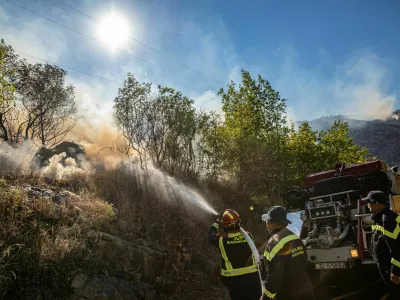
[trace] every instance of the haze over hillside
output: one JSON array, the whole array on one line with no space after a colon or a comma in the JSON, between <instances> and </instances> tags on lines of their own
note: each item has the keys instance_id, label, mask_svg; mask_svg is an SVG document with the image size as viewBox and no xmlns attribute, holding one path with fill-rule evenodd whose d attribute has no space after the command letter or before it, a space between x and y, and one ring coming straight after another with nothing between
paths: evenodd
<instances>
[{"instance_id":1,"label":"haze over hillside","mask_svg":"<svg viewBox=\"0 0 400 300\"><path fill-rule=\"evenodd\" d=\"M400 123L399 118L400 110L396 110L393 114L392 117L385 120L361 120L341 115L333 116L324 116L309 122L310 126L315 130L324 130L329 128L333 124L335 120L340 120L349 124L349 132L355 143L361 146L366 147L371 154L386 162L389 166L400 165Z\"/></svg>"}]
</instances>

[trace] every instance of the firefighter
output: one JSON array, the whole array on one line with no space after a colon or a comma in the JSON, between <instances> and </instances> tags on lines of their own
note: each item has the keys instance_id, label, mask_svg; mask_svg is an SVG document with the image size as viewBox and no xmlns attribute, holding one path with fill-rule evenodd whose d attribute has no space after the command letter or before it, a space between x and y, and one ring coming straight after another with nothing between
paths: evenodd
<instances>
[{"instance_id":1,"label":"firefighter","mask_svg":"<svg viewBox=\"0 0 400 300\"><path fill-rule=\"evenodd\" d=\"M381 191L371 191L366 198L361 199L368 202L368 206L372 213L372 218L373 222L372 229L373 230L372 241L374 255L374 259L377 261L378 269L391 297L385 299L400 299L400 220L400 216L389 208L389 195Z\"/></svg>"},{"instance_id":2,"label":"firefighter","mask_svg":"<svg viewBox=\"0 0 400 300\"><path fill-rule=\"evenodd\" d=\"M221 282L228 288L231 299L244 300L258 300L261 294L261 285L257 265L249 245L240 231L241 218L237 212L228 208L220 215L215 223L210 227L208 240L219 249L222 263L221 274ZM247 234L252 238L251 233Z\"/></svg>"},{"instance_id":3,"label":"firefighter","mask_svg":"<svg viewBox=\"0 0 400 300\"><path fill-rule=\"evenodd\" d=\"M287 219L287 212L285 208L281 206L273 206L268 212L262 216L262 220L266 222L266 226L268 231L268 240L264 254L260 258L260 267L262 280L264 281L264 294L260 299L309 300L314 299L314 290L309 277L306 272L306 268L308 263L306 250L301 239L286 227L292 222Z\"/></svg>"}]
</instances>

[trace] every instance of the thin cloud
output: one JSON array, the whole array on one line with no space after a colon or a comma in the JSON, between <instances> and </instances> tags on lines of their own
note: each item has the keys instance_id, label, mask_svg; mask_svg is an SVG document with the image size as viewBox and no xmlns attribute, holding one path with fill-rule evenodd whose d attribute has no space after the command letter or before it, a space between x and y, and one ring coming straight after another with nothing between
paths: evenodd
<instances>
[{"instance_id":1,"label":"thin cloud","mask_svg":"<svg viewBox=\"0 0 400 300\"><path fill-rule=\"evenodd\" d=\"M248 63L237 55L228 29L219 18L211 18L199 24L193 21L190 15L181 16L180 27L182 32L176 42L163 38L159 35L138 35L141 41L222 83L218 83L132 42L127 47L131 53L188 78L212 86L213 90L196 84L117 51L113 54L106 52L102 46L35 17L31 19L19 17L0 7L0 17L1 37L19 51L120 82L125 80L127 72L131 72L140 81L152 82L153 86L159 84L177 89L194 99L197 107L221 112L221 99L215 92L225 86L232 80L239 84L241 79L240 72L242 68L249 69L254 79L259 72L288 101L287 117L291 120L309 120L327 114L338 114L357 115L361 118L383 118L390 114L394 107L396 95L389 93L387 82L391 79L389 69L377 56L367 52L356 53L342 63L332 67L333 61L326 50L319 49L318 61L313 68L303 68L298 62L300 58L295 48L290 46L281 46L267 56ZM75 85L77 100L85 105L85 109L90 111L101 105L103 114L112 107L112 101L117 94L118 85L93 79L74 72L69 72L69 81ZM67 19L72 14L60 5L52 10L53 14L62 15ZM71 18L67 23L76 22L75 17ZM77 22L73 28L81 28ZM251 61L251 57L246 58Z\"/></svg>"},{"instance_id":2,"label":"thin cloud","mask_svg":"<svg viewBox=\"0 0 400 300\"><path fill-rule=\"evenodd\" d=\"M298 65L296 51L288 54L271 79L273 87L280 91L282 96L288 99L288 106L294 119L299 120L308 120L329 114L340 114L361 119L383 119L389 117L393 111L397 96L389 92L388 85L390 78L390 71L377 56L371 53L363 52L355 54L341 64L334 67L334 71L328 76L320 70L324 60L315 69L304 69ZM330 58L324 53L325 59Z\"/></svg>"}]
</instances>

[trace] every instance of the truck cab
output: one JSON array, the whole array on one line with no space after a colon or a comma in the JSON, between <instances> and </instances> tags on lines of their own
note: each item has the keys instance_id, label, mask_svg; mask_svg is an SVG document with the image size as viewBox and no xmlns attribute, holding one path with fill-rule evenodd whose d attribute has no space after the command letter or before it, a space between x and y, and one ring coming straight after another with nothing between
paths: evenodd
<instances>
[{"instance_id":1,"label":"truck cab","mask_svg":"<svg viewBox=\"0 0 400 300\"><path fill-rule=\"evenodd\" d=\"M374 264L372 249L371 245L372 223L371 215L367 203L360 200L373 190L380 190L387 193L393 210L400 212L400 176L397 168L389 168L383 161L377 160L348 166L342 163L336 165L335 169L324 171L306 176L303 187L293 187L286 191L284 201L289 213L296 213L301 221L301 228L300 235L306 247L310 265L314 270L335 269L348 269L360 264Z\"/></svg>"}]
</instances>

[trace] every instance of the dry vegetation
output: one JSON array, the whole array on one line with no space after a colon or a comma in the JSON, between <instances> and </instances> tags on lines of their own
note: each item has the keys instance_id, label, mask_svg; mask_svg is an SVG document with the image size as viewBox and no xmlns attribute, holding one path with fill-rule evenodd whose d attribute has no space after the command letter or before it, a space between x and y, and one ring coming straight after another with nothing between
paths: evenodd
<instances>
[{"instance_id":1,"label":"dry vegetation","mask_svg":"<svg viewBox=\"0 0 400 300\"><path fill-rule=\"evenodd\" d=\"M24 168L15 168L0 180L0 299L55 299L69 299L72 292L71 283L77 271L90 276L105 275L126 280L141 280L151 285L159 294L172 299L185 299L198 296L204 299L225 299L226 293L216 281L219 259L216 251L210 251L211 247L207 242L206 233L211 221L195 208L186 207L179 199L167 201L161 195L157 194L152 186L145 183L146 177L142 177L125 166L121 165L117 167L91 174L79 172L70 174L61 180L49 182L42 178L39 174L18 172ZM64 191L68 199L60 203L46 197L34 197L25 190L28 186L33 186L50 189L56 194Z\"/></svg>"},{"instance_id":2,"label":"dry vegetation","mask_svg":"<svg viewBox=\"0 0 400 300\"><path fill-rule=\"evenodd\" d=\"M77 196L71 195L67 202L58 204L51 199L40 197L29 197L24 188L28 181L35 184L39 183L41 179L21 177L22 178L0 179L0 299L27 299L35 286L41 286L48 299L61 299L68 294L68 275L73 269L77 260L85 250L86 244L85 240L90 229L101 229L110 224L115 216L111 205L88 194ZM22 180L26 184L20 184Z\"/></svg>"}]
</instances>

